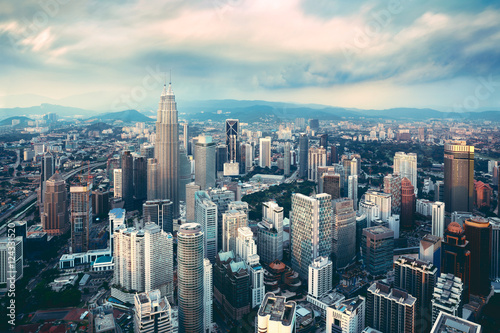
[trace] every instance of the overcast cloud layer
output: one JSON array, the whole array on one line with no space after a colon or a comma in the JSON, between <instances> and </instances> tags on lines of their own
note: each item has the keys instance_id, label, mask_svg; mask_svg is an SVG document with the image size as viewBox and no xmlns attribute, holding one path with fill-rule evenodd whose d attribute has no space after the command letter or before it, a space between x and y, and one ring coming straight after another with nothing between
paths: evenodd
<instances>
[{"instance_id":1,"label":"overcast cloud layer","mask_svg":"<svg viewBox=\"0 0 500 333\"><path fill-rule=\"evenodd\" d=\"M71 106L109 110L131 108L148 109L158 101L165 73L172 69L173 86L179 102L195 99L261 99L273 101L315 103L354 108L429 107L447 111L456 110L469 111L500 108L500 5L498 1L472 1L458 0L428 1L404 0L398 1L270 0L126 1L25 0L21 1L3 1L0 7L0 107L27 106L48 102Z\"/></svg>"}]
</instances>

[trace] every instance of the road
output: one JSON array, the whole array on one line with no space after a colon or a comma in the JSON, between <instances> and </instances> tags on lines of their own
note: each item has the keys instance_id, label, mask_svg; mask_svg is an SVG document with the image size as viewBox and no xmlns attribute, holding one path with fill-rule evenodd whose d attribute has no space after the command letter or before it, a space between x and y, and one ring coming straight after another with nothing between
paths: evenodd
<instances>
[{"instance_id":1,"label":"road","mask_svg":"<svg viewBox=\"0 0 500 333\"><path fill-rule=\"evenodd\" d=\"M297 179L298 173L298 168L290 177L285 180L285 183L289 184L290 183L291 183Z\"/></svg>"},{"instance_id":2,"label":"road","mask_svg":"<svg viewBox=\"0 0 500 333\"><path fill-rule=\"evenodd\" d=\"M0 234L4 233L3 232L5 227L4 222L13 214L19 211L29 205L26 209L12 219L10 220L16 220L22 213L28 209L33 205L36 204L37 194L33 193L26 198L19 204L14 208L10 210L0 217L0 225L3 225L0 229ZM88 168L87 164L76 169L74 169L62 175L62 179L66 180L78 173ZM91 169L107 164L106 163L108 162L104 161L102 162L97 162L89 165Z\"/></svg>"}]
</instances>

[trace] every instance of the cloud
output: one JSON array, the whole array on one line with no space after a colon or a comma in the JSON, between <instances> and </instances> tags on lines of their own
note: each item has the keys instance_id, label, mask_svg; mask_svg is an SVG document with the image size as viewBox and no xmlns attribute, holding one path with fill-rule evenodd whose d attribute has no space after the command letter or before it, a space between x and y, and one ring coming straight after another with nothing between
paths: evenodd
<instances>
[{"instance_id":1,"label":"cloud","mask_svg":"<svg viewBox=\"0 0 500 333\"><path fill-rule=\"evenodd\" d=\"M325 0L277 0L272 2L261 0L160 1L156 0L118 1L28 0L21 3L9 2L0 11L0 45L2 52L1 71L8 74L0 78L0 84L6 88L0 95L35 93L57 98L101 91L120 94L140 85L148 67L172 68L179 83L178 93L195 99L214 98L280 98L310 102L328 101L333 91L342 91L353 100L342 99L343 106L355 105L363 94L375 106L414 106L425 97L426 86L446 88L449 82L475 82L478 76L489 74L499 75L500 9L495 1L427 1L397 0L385 1L378 0L345 2ZM408 96L415 94L413 98L393 98L386 101L373 97L373 86L388 88L396 86ZM152 89L144 100L144 108L157 98L158 92ZM432 95L432 103L446 105L452 102L447 98ZM36 85L25 85L26 76Z\"/></svg>"}]
</instances>

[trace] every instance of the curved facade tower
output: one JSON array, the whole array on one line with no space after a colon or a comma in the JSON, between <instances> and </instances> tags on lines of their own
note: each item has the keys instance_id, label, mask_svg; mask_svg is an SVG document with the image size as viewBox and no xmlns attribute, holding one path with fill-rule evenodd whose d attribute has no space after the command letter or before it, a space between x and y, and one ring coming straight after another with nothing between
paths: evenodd
<instances>
[{"instance_id":1,"label":"curved facade tower","mask_svg":"<svg viewBox=\"0 0 500 333\"><path fill-rule=\"evenodd\" d=\"M202 333L204 329L204 235L201 225L197 223L185 223L180 228L178 235L178 294L179 316L179 332L197 332Z\"/></svg>"},{"instance_id":2,"label":"curved facade tower","mask_svg":"<svg viewBox=\"0 0 500 333\"><path fill-rule=\"evenodd\" d=\"M168 199L172 201L174 205L173 209L174 217L178 217L179 213L179 144L178 121L178 112L176 106L175 97L170 83L168 89L164 86L161 97L157 114L156 129L155 157L157 164L157 168L156 199Z\"/></svg>"}]
</instances>

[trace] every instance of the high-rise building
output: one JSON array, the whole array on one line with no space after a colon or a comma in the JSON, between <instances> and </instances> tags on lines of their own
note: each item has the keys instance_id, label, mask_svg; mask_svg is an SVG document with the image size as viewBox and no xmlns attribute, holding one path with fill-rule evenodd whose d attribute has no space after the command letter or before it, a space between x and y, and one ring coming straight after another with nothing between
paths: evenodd
<instances>
[{"instance_id":1,"label":"high-rise building","mask_svg":"<svg viewBox=\"0 0 500 333\"><path fill-rule=\"evenodd\" d=\"M492 229L491 248L491 269L490 276L491 280L495 281L500 282L500 218L489 218Z\"/></svg>"},{"instance_id":2,"label":"high-rise building","mask_svg":"<svg viewBox=\"0 0 500 333\"><path fill-rule=\"evenodd\" d=\"M264 277L264 271L260 262L260 258L257 252L257 246L253 238L253 231L248 227L244 227L242 228L238 228L238 232L236 253L237 257L244 261L247 265L247 269L250 279L251 287L250 285L251 299L251 307L253 308L261 304L265 294Z\"/></svg>"},{"instance_id":3,"label":"high-rise building","mask_svg":"<svg viewBox=\"0 0 500 333\"><path fill-rule=\"evenodd\" d=\"M335 164L339 162L338 159L337 148L335 144L334 144L329 148L331 148L331 152L330 156L331 160L331 165Z\"/></svg>"},{"instance_id":4,"label":"high-rise building","mask_svg":"<svg viewBox=\"0 0 500 333\"><path fill-rule=\"evenodd\" d=\"M216 170L218 173L224 171L224 164L228 162L228 149L227 145L223 144L218 144L216 147Z\"/></svg>"},{"instance_id":5,"label":"high-rise building","mask_svg":"<svg viewBox=\"0 0 500 333\"><path fill-rule=\"evenodd\" d=\"M326 294L332 290L333 263L326 257L316 257L313 261L308 268L308 294L318 299L322 297Z\"/></svg>"},{"instance_id":6,"label":"high-rise building","mask_svg":"<svg viewBox=\"0 0 500 333\"><path fill-rule=\"evenodd\" d=\"M326 149L322 147L310 147L308 154L309 154L308 159L308 181L318 182L319 177L318 174L318 167L326 166Z\"/></svg>"},{"instance_id":7,"label":"high-rise building","mask_svg":"<svg viewBox=\"0 0 500 333\"><path fill-rule=\"evenodd\" d=\"M179 332L202 332L204 329L204 259L203 233L202 228L198 223L186 223L181 226L178 235L178 294L179 316Z\"/></svg>"},{"instance_id":8,"label":"high-rise building","mask_svg":"<svg viewBox=\"0 0 500 333\"><path fill-rule=\"evenodd\" d=\"M259 160L259 166L262 168L269 167L270 169L271 165L271 140L270 136L265 138L260 138L259 141L259 149L260 153Z\"/></svg>"},{"instance_id":9,"label":"high-rise building","mask_svg":"<svg viewBox=\"0 0 500 333\"><path fill-rule=\"evenodd\" d=\"M122 198L123 192L122 194L123 189L122 184L122 169L114 169L113 171L114 191L114 197L117 198Z\"/></svg>"},{"instance_id":10,"label":"high-rise building","mask_svg":"<svg viewBox=\"0 0 500 333\"><path fill-rule=\"evenodd\" d=\"M257 323L259 333L294 333L296 330L296 303L292 301L286 301L286 297L278 296L272 293L267 293L257 313L258 318Z\"/></svg>"},{"instance_id":11,"label":"high-rise building","mask_svg":"<svg viewBox=\"0 0 500 333\"><path fill-rule=\"evenodd\" d=\"M442 238L429 234L427 234L421 239L419 249L419 259L423 261L427 261L433 263L434 266L438 268L438 274L441 270L441 248Z\"/></svg>"},{"instance_id":12,"label":"high-rise building","mask_svg":"<svg viewBox=\"0 0 500 333\"><path fill-rule=\"evenodd\" d=\"M145 223L151 222L157 224L164 231L169 233L173 233L173 203L169 200L147 200L143 205L143 218Z\"/></svg>"},{"instance_id":13,"label":"high-rise building","mask_svg":"<svg viewBox=\"0 0 500 333\"><path fill-rule=\"evenodd\" d=\"M301 133L299 139L299 177L305 180L308 176L308 159L309 143L308 138L306 133Z\"/></svg>"},{"instance_id":14,"label":"high-rise building","mask_svg":"<svg viewBox=\"0 0 500 333\"><path fill-rule=\"evenodd\" d=\"M241 146L241 151L242 157L241 155L240 170L240 174L244 174L248 172L252 169L254 160L254 147L249 143L243 143ZM286 158L286 152L285 154L285 160ZM285 165L285 169L286 171L286 167ZM244 170L242 169L244 166Z\"/></svg>"},{"instance_id":15,"label":"high-rise building","mask_svg":"<svg viewBox=\"0 0 500 333\"><path fill-rule=\"evenodd\" d=\"M122 197L124 201L126 209L130 209L133 207L134 199L133 201L134 192L133 179L134 181L133 158L130 151L124 151L121 158L122 160Z\"/></svg>"},{"instance_id":16,"label":"high-rise building","mask_svg":"<svg viewBox=\"0 0 500 333\"><path fill-rule=\"evenodd\" d=\"M226 212L228 208L229 203L235 201L235 192L229 190L225 187L221 188L217 188L209 190L209 195L211 199L217 206L218 215L217 238L218 251L222 250L222 239L223 231L222 214Z\"/></svg>"},{"instance_id":17,"label":"high-rise building","mask_svg":"<svg viewBox=\"0 0 500 333\"><path fill-rule=\"evenodd\" d=\"M205 257L209 259L211 263L215 263L215 258L218 251L217 238L217 226L218 222L217 217L218 216L217 209L217 205L211 201L210 197L206 191L197 191L195 194L195 208L194 221L202 226L202 230L204 234L204 245Z\"/></svg>"},{"instance_id":18,"label":"high-rise building","mask_svg":"<svg viewBox=\"0 0 500 333\"><path fill-rule=\"evenodd\" d=\"M319 135L320 142L320 146L326 149L327 149L328 145L328 134L324 133L326 134L323 134Z\"/></svg>"},{"instance_id":19,"label":"high-rise building","mask_svg":"<svg viewBox=\"0 0 500 333\"><path fill-rule=\"evenodd\" d=\"M399 174L393 173L395 174L390 174L384 177L384 193L391 194L391 209L393 214L400 214L401 210L401 178Z\"/></svg>"},{"instance_id":20,"label":"high-rise building","mask_svg":"<svg viewBox=\"0 0 500 333\"><path fill-rule=\"evenodd\" d=\"M354 210L357 210L358 204L358 175L350 175L348 178L348 198L352 200L352 202Z\"/></svg>"},{"instance_id":21,"label":"high-rise building","mask_svg":"<svg viewBox=\"0 0 500 333\"><path fill-rule=\"evenodd\" d=\"M186 150L181 146L179 153L179 168L180 166L179 173L179 201L186 202L186 188L187 184L191 183L192 179L191 170L191 161L187 154Z\"/></svg>"},{"instance_id":22,"label":"high-rise building","mask_svg":"<svg viewBox=\"0 0 500 333\"><path fill-rule=\"evenodd\" d=\"M240 162L239 155L239 133L240 135L239 120L237 119L227 119L225 123L226 143L228 151L227 150L228 155L227 160L231 163L236 163Z\"/></svg>"},{"instance_id":23,"label":"high-rise building","mask_svg":"<svg viewBox=\"0 0 500 333\"><path fill-rule=\"evenodd\" d=\"M312 263L314 259L320 256L329 256L331 252L332 214L332 207L331 196L325 193L309 197L301 194L292 194L292 200L291 223L291 258L292 268L305 280L308 275L308 266Z\"/></svg>"},{"instance_id":24,"label":"high-rise building","mask_svg":"<svg viewBox=\"0 0 500 333\"><path fill-rule=\"evenodd\" d=\"M142 156L138 156L133 159L133 178L134 196L136 200L140 203L147 199L147 161L146 157Z\"/></svg>"},{"instance_id":25,"label":"high-rise building","mask_svg":"<svg viewBox=\"0 0 500 333\"><path fill-rule=\"evenodd\" d=\"M198 137L198 141L195 146L195 184L199 185L202 190L204 190L215 186L216 174L215 148L215 144L212 140L212 136L201 135Z\"/></svg>"},{"instance_id":26,"label":"high-rise building","mask_svg":"<svg viewBox=\"0 0 500 333\"><path fill-rule=\"evenodd\" d=\"M332 217L333 221L332 226L332 250L335 257L335 266L337 269L346 267L353 259L356 254L356 213L353 208L352 199L342 198L344 199L337 199L332 201Z\"/></svg>"},{"instance_id":27,"label":"high-rise building","mask_svg":"<svg viewBox=\"0 0 500 333\"><path fill-rule=\"evenodd\" d=\"M431 313L431 302L434 289L438 276L438 269L430 262L422 261L409 256L402 256L394 262L394 286L405 290L417 299L416 304L416 320L421 323L420 327L423 327L425 319L428 318Z\"/></svg>"},{"instance_id":28,"label":"high-rise building","mask_svg":"<svg viewBox=\"0 0 500 333\"><path fill-rule=\"evenodd\" d=\"M194 222L195 220L195 194L196 192L201 190L201 187L193 182L186 185L186 221L189 222Z\"/></svg>"},{"instance_id":29,"label":"high-rise building","mask_svg":"<svg viewBox=\"0 0 500 333\"><path fill-rule=\"evenodd\" d=\"M401 182L401 188L402 192L401 197L401 227L407 229L411 229L414 225L415 201L415 194L414 187L408 178L404 177Z\"/></svg>"},{"instance_id":30,"label":"high-rise building","mask_svg":"<svg viewBox=\"0 0 500 333\"><path fill-rule=\"evenodd\" d=\"M457 222L451 222L448 226L444 233L444 238L441 247L441 273L450 273L459 278L460 278L463 283L464 289L464 300L468 301L469 297L471 272L470 273L471 263L471 254L469 248L469 242L466 238L465 232Z\"/></svg>"},{"instance_id":31,"label":"high-rise building","mask_svg":"<svg viewBox=\"0 0 500 333\"><path fill-rule=\"evenodd\" d=\"M465 141L446 143L444 147L444 200L446 212L463 211L471 212L473 208L473 196L474 188L473 184L474 178L474 146L468 146Z\"/></svg>"},{"instance_id":32,"label":"high-rise building","mask_svg":"<svg viewBox=\"0 0 500 333\"><path fill-rule=\"evenodd\" d=\"M184 123L183 126L183 143L185 151L188 152L189 140L189 125L188 123Z\"/></svg>"},{"instance_id":33,"label":"high-rise building","mask_svg":"<svg viewBox=\"0 0 500 333\"><path fill-rule=\"evenodd\" d=\"M391 194L373 191L367 191L364 196L364 201L372 202L376 204L379 208L380 213L379 218L386 223L391 215L392 208L391 201Z\"/></svg>"},{"instance_id":34,"label":"high-rise building","mask_svg":"<svg viewBox=\"0 0 500 333\"><path fill-rule=\"evenodd\" d=\"M361 333L365 327L365 309L366 303L364 297L358 296L353 298L341 301L342 302L326 308L326 333L335 333L339 332L344 333Z\"/></svg>"},{"instance_id":35,"label":"high-rise building","mask_svg":"<svg viewBox=\"0 0 500 333\"><path fill-rule=\"evenodd\" d=\"M106 218L109 212L110 208L110 192L98 187L98 189L92 192L92 197L93 203L92 201L93 213L94 211L93 217L97 220L101 220Z\"/></svg>"},{"instance_id":36,"label":"high-rise building","mask_svg":"<svg viewBox=\"0 0 500 333\"><path fill-rule=\"evenodd\" d=\"M466 239L469 241L469 248L471 256L470 260L471 264L470 269L470 293L474 295L487 296L490 292L491 287L489 277L490 277L491 259L491 247L492 227L486 218L476 217L465 221L464 226Z\"/></svg>"},{"instance_id":37,"label":"high-rise building","mask_svg":"<svg viewBox=\"0 0 500 333\"><path fill-rule=\"evenodd\" d=\"M332 200L341 198L341 188L342 190L341 181L341 175L329 172L323 172L319 177L319 193L326 193L332 196Z\"/></svg>"},{"instance_id":38,"label":"high-rise building","mask_svg":"<svg viewBox=\"0 0 500 333\"><path fill-rule=\"evenodd\" d=\"M394 246L394 232L386 227L380 226L371 227L363 229L362 240L361 239L363 261L367 271L374 276L385 274L392 269Z\"/></svg>"},{"instance_id":39,"label":"high-rise building","mask_svg":"<svg viewBox=\"0 0 500 333\"><path fill-rule=\"evenodd\" d=\"M289 176L290 175L291 157L291 147L290 142L285 142L284 147L284 174L285 176Z\"/></svg>"},{"instance_id":40,"label":"high-rise building","mask_svg":"<svg viewBox=\"0 0 500 333\"><path fill-rule=\"evenodd\" d=\"M174 219L179 215L179 199L178 194L179 188L179 151L178 114L176 106L175 97L170 83L168 89L165 84L161 95L157 114L156 129L155 156L157 164L157 183L151 185L156 185L156 197L153 199L170 199L173 203Z\"/></svg>"},{"instance_id":41,"label":"high-rise building","mask_svg":"<svg viewBox=\"0 0 500 333\"><path fill-rule=\"evenodd\" d=\"M366 325L386 333L387 332L416 333L415 327L416 309L416 298L411 295L406 291L398 288L392 288L387 284L383 282L374 282L368 289L366 304Z\"/></svg>"},{"instance_id":42,"label":"high-rise building","mask_svg":"<svg viewBox=\"0 0 500 333\"><path fill-rule=\"evenodd\" d=\"M45 183L45 190L43 203L44 207L41 216L42 227L44 231L51 235L61 235L67 228L68 217L67 210L67 197L66 184L65 182L59 173L54 173Z\"/></svg>"},{"instance_id":43,"label":"high-rise building","mask_svg":"<svg viewBox=\"0 0 500 333\"><path fill-rule=\"evenodd\" d=\"M434 202L432 205L432 235L443 238L444 237L445 221L445 206L443 202Z\"/></svg>"},{"instance_id":44,"label":"high-rise building","mask_svg":"<svg viewBox=\"0 0 500 333\"><path fill-rule=\"evenodd\" d=\"M127 290L134 290L138 292L151 291L157 289L161 290L161 295L166 296L172 303L173 299L173 238L171 233L166 233L157 225L153 223L146 223L143 229L139 230L121 225L115 229L113 236L115 265L114 274L114 282Z\"/></svg>"},{"instance_id":45,"label":"high-rise building","mask_svg":"<svg viewBox=\"0 0 500 333\"><path fill-rule=\"evenodd\" d=\"M158 164L155 158L149 158L148 160L147 171L147 200L153 200L157 199L158 195L157 190L158 177L159 175L158 168Z\"/></svg>"},{"instance_id":46,"label":"high-rise building","mask_svg":"<svg viewBox=\"0 0 500 333\"><path fill-rule=\"evenodd\" d=\"M265 263L270 263L276 260L283 260L283 207L280 207L275 201L270 201L263 203L263 214L262 221L258 223L258 237L257 235L258 253L261 260Z\"/></svg>"},{"instance_id":47,"label":"high-rise building","mask_svg":"<svg viewBox=\"0 0 500 333\"><path fill-rule=\"evenodd\" d=\"M108 215L109 223L109 232L110 240L109 245L111 252L111 254L113 254L114 248L114 231L120 227L120 226L125 224L126 212L124 209L120 208L115 208L111 210L110 210Z\"/></svg>"},{"instance_id":48,"label":"high-rise building","mask_svg":"<svg viewBox=\"0 0 500 333\"><path fill-rule=\"evenodd\" d=\"M482 331L481 325L472 322L461 318L456 316L452 316L444 312L440 312L430 332L430 333L455 332L459 333L463 332L472 333L481 333Z\"/></svg>"},{"instance_id":49,"label":"high-rise building","mask_svg":"<svg viewBox=\"0 0 500 333\"><path fill-rule=\"evenodd\" d=\"M213 323L213 272L212 263L206 257L204 260L204 303L204 332L211 332L211 327Z\"/></svg>"},{"instance_id":50,"label":"high-rise building","mask_svg":"<svg viewBox=\"0 0 500 333\"><path fill-rule=\"evenodd\" d=\"M146 158L146 162L149 158L154 158L154 146L152 145L147 145L143 144L140 148L140 155L145 157Z\"/></svg>"},{"instance_id":51,"label":"high-rise building","mask_svg":"<svg viewBox=\"0 0 500 333\"><path fill-rule=\"evenodd\" d=\"M448 274L442 274L438 277L437 282L434 288L432 302L432 324L434 324L440 312L444 312L453 316L457 316L461 317L461 313L463 286L461 279L450 273Z\"/></svg>"},{"instance_id":52,"label":"high-rise building","mask_svg":"<svg viewBox=\"0 0 500 333\"><path fill-rule=\"evenodd\" d=\"M14 238L8 237L0 237L0 292L5 292L11 289L15 289L15 282L22 278L24 273L23 268L24 259L23 242L23 236L18 236Z\"/></svg>"},{"instance_id":53,"label":"high-rise building","mask_svg":"<svg viewBox=\"0 0 500 333\"><path fill-rule=\"evenodd\" d=\"M38 196L39 202L39 206L43 214L43 208L44 208L43 204L45 189L45 185L47 180L54 174L55 170L55 163L54 156L50 152L46 152L43 156L41 160L40 184Z\"/></svg>"},{"instance_id":54,"label":"high-rise building","mask_svg":"<svg viewBox=\"0 0 500 333\"><path fill-rule=\"evenodd\" d=\"M444 182L439 180L437 180L434 185L434 201L444 202Z\"/></svg>"},{"instance_id":55,"label":"high-rise building","mask_svg":"<svg viewBox=\"0 0 500 333\"><path fill-rule=\"evenodd\" d=\"M394 214L389 217L388 226L394 233L394 238L397 239L399 238L400 234L400 217L398 214Z\"/></svg>"},{"instance_id":56,"label":"high-rise building","mask_svg":"<svg viewBox=\"0 0 500 333\"><path fill-rule=\"evenodd\" d=\"M393 166L394 172L400 175L402 179L405 177L409 179L415 190L417 189L417 154L413 153L396 152L394 158L394 162Z\"/></svg>"},{"instance_id":57,"label":"high-rise building","mask_svg":"<svg viewBox=\"0 0 500 333\"><path fill-rule=\"evenodd\" d=\"M140 333L152 332L159 333L170 333L174 332L172 324L171 309L169 302L165 296L162 297L160 290L152 290L152 291L140 293L135 293L134 300L135 305L134 310L134 331Z\"/></svg>"},{"instance_id":58,"label":"high-rise building","mask_svg":"<svg viewBox=\"0 0 500 333\"><path fill-rule=\"evenodd\" d=\"M233 320L241 320L244 315L250 312L250 277L248 273L248 268L245 262L237 259L233 251L219 252L216 257L216 262L214 266L214 298L224 310L225 313Z\"/></svg>"},{"instance_id":59,"label":"high-rise building","mask_svg":"<svg viewBox=\"0 0 500 333\"><path fill-rule=\"evenodd\" d=\"M92 184L90 183L84 186L71 186L70 189L71 198L70 205L71 239L71 253L76 253L87 252L89 249L89 241L90 223L92 220L92 201L91 197L92 189Z\"/></svg>"},{"instance_id":60,"label":"high-rise building","mask_svg":"<svg viewBox=\"0 0 500 333\"><path fill-rule=\"evenodd\" d=\"M244 211L236 210L229 210L222 214L222 251L226 252L231 251L236 252L236 241L238 229L239 228L248 226L248 220L247 215Z\"/></svg>"}]
</instances>

